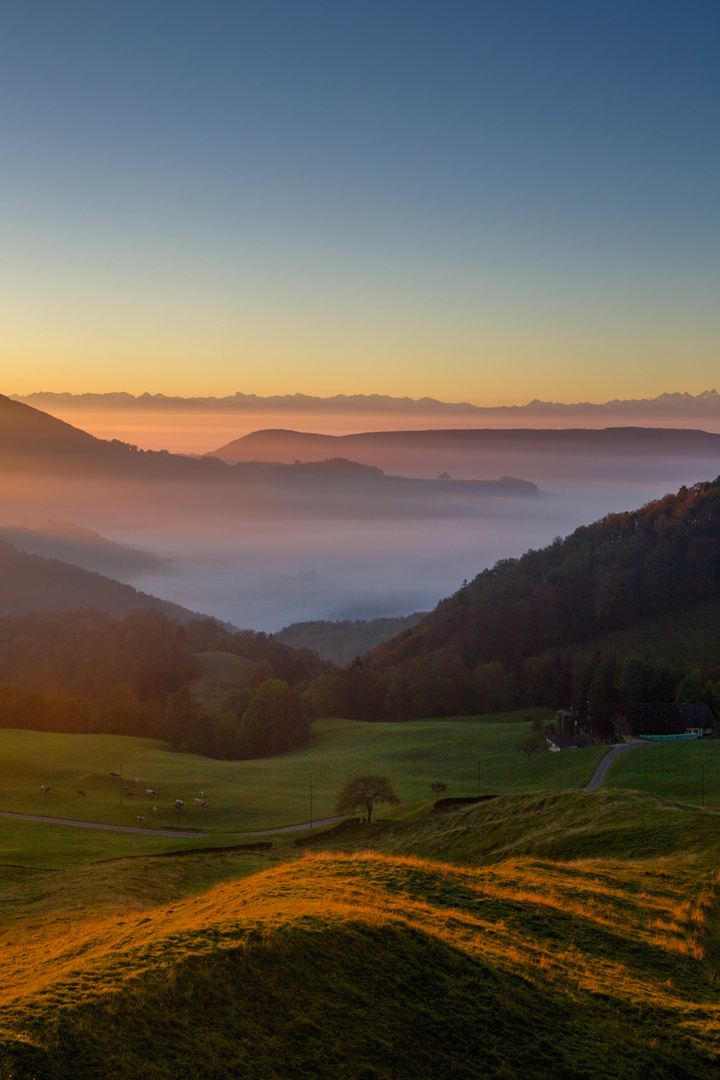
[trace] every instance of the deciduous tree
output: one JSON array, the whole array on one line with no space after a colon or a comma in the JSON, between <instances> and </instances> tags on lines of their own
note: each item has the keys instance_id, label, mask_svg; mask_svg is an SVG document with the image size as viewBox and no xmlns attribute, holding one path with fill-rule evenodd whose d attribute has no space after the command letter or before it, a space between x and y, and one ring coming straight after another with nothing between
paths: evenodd
<instances>
[{"instance_id":1,"label":"deciduous tree","mask_svg":"<svg viewBox=\"0 0 720 1080\"><path fill-rule=\"evenodd\" d=\"M348 778L338 793L336 804L336 811L337 815L351 814L359 809L366 813L369 824L374 806L378 803L387 803L391 805L397 805L400 801L393 789L390 779L384 776L372 775L355 775Z\"/></svg>"}]
</instances>

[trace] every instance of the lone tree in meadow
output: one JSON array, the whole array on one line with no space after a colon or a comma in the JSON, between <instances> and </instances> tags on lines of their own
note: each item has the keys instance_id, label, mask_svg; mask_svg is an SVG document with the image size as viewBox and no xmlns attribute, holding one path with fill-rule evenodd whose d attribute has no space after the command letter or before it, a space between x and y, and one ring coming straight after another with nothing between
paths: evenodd
<instances>
[{"instance_id":1,"label":"lone tree in meadow","mask_svg":"<svg viewBox=\"0 0 720 1080\"><path fill-rule=\"evenodd\" d=\"M430 784L430 789L433 793L437 800L447 789L447 785L444 783L437 780Z\"/></svg>"},{"instance_id":2,"label":"lone tree in meadow","mask_svg":"<svg viewBox=\"0 0 720 1080\"><path fill-rule=\"evenodd\" d=\"M532 731L524 735L518 744L518 748L527 755L528 761L530 763L533 754L546 746L546 741L544 737L540 732Z\"/></svg>"},{"instance_id":3,"label":"lone tree in meadow","mask_svg":"<svg viewBox=\"0 0 720 1080\"><path fill-rule=\"evenodd\" d=\"M374 806L378 803L387 803L394 806L400 801L393 789L391 782L388 777L373 775L354 775L347 779L338 794L336 802L336 813L340 815L351 814L359 809L366 813L369 824Z\"/></svg>"}]
</instances>

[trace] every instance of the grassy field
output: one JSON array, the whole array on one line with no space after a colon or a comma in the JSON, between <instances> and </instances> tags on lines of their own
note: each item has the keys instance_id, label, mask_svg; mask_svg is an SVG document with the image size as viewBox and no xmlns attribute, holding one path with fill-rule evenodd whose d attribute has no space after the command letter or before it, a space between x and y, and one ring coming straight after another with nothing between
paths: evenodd
<instances>
[{"instance_id":1,"label":"grassy field","mask_svg":"<svg viewBox=\"0 0 720 1080\"><path fill-rule=\"evenodd\" d=\"M644 746L621 754L611 768L604 786L608 788L640 790L670 799L696 804L701 804L703 783L703 767L704 763L705 806L720 807L720 739L705 739L697 741Z\"/></svg>"},{"instance_id":2,"label":"grassy field","mask_svg":"<svg viewBox=\"0 0 720 1080\"><path fill-rule=\"evenodd\" d=\"M364 851L301 850L288 844L280 861L219 854L125 860L57 872L7 871L2 887L9 902L0 909L0 1080L131 1080L174 1080L181 1076L235 1080L479 1080L709 1080L719 1074L720 1021L717 851L720 816L633 794L577 792L506 796L487 804L407 822L364 827ZM663 858L642 858L664 843ZM601 843L610 844L604 858L596 858Z\"/></svg>"},{"instance_id":3,"label":"grassy field","mask_svg":"<svg viewBox=\"0 0 720 1080\"><path fill-rule=\"evenodd\" d=\"M278 827L310 819L309 792L312 779L314 819L333 815L336 791L350 772L377 772L390 775L404 804L431 802L430 783L437 778L448 784L448 795L476 794L479 780L484 793L569 788L584 785L602 754L602 749L591 748L567 754L537 753L530 762L516 747L528 724L524 714L511 714L501 723L460 720L420 721L404 724L371 724L349 721L317 721L311 745L291 754L253 761L227 762L170 752L161 743L119 736L83 736L9 730L0 731L0 810L135 826L137 816L146 816L148 826L232 833ZM121 769L125 784L136 793L132 798L121 797L121 783L108 775ZM185 809L178 813L173 808L176 797L185 800ZM207 803L203 808L192 801L203 791ZM145 796L145 788L159 789L160 796ZM153 804L160 809L156 817L151 814ZM42 794L41 785L52 790Z\"/></svg>"}]
</instances>

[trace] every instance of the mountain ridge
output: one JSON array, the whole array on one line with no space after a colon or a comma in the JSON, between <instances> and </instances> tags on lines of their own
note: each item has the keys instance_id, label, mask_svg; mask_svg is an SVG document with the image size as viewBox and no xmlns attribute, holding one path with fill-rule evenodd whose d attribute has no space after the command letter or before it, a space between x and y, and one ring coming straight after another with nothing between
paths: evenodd
<instances>
[{"instance_id":1,"label":"mountain ridge","mask_svg":"<svg viewBox=\"0 0 720 1080\"><path fill-rule=\"evenodd\" d=\"M184 397L159 393L135 395L125 392L89 393L75 394L67 392L39 391L24 395L9 395L14 400L28 404L72 404L95 408L169 408L208 409L247 408L302 410L309 408L360 410L368 409L412 411L432 410L487 414L516 413L539 411L549 411L661 409L675 410L685 408L710 411L713 415L720 414L720 393L713 388L694 395L685 391L665 392L650 398L613 399L603 402L584 401L572 403L546 401L536 398L522 405L505 405L485 406L467 402L447 402L427 396L415 399L408 396L398 397L381 394L340 394L324 397L299 393L264 396L237 391L233 395Z\"/></svg>"}]
</instances>

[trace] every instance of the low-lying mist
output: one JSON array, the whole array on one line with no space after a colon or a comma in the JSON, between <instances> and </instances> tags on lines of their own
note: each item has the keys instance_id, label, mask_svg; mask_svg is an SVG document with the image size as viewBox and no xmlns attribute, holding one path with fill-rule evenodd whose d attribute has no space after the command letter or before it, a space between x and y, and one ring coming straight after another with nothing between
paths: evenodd
<instances>
[{"instance_id":1,"label":"low-lying mist","mask_svg":"<svg viewBox=\"0 0 720 1080\"><path fill-rule=\"evenodd\" d=\"M490 497L439 516L429 503L427 515L416 503L406 516L337 515L317 514L283 502L267 490L261 502L236 491L222 503L219 495L192 485L120 484L4 479L2 489L5 523L27 519L30 515L60 518L96 531L104 537L160 558L158 565L119 565L113 577L138 585L145 591L238 625L274 632L291 622L315 619L367 618L426 610L499 558L516 556L531 547L539 547L609 512L634 508L679 486L677 475L670 484L659 480L554 485L537 498ZM706 478L690 468L682 479L688 484Z\"/></svg>"},{"instance_id":2,"label":"low-lying mist","mask_svg":"<svg viewBox=\"0 0 720 1080\"><path fill-rule=\"evenodd\" d=\"M222 447L222 457L191 458L99 441L35 408L0 397L0 536L29 551L69 561L239 626L272 631L296 621L401 615L429 608L498 559L517 556L610 512L632 509L687 484L715 478L720 472L720 435L700 431L636 428L560 430L464 429L386 432L334 437L322 432L262 431ZM221 449L218 427L206 449Z\"/></svg>"}]
</instances>

